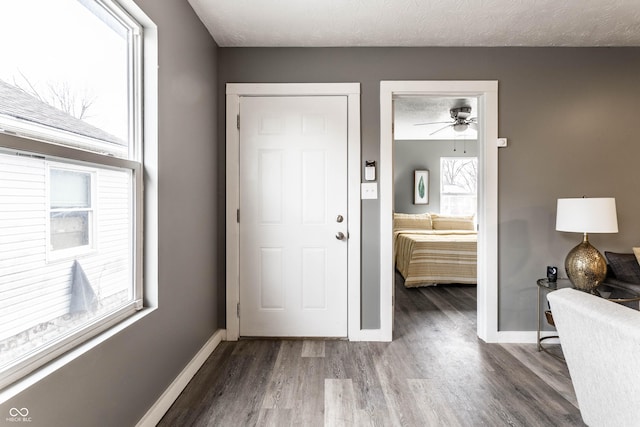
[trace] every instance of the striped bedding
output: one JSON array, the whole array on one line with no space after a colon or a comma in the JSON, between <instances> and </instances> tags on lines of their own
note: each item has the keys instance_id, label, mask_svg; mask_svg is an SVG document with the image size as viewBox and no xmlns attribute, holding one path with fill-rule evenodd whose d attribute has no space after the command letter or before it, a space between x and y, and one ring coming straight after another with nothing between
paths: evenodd
<instances>
[{"instance_id":1,"label":"striped bedding","mask_svg":"<svg viewBox=\"0 0 640 427\"><path fill-rule=\"evenodd\" d=\"M394 250L397 269L405 280L405 287L414 287L453 283L466 284L477 284L477 232L462 230L402 230L394 232Z\"/></svg>"}]
</instances>

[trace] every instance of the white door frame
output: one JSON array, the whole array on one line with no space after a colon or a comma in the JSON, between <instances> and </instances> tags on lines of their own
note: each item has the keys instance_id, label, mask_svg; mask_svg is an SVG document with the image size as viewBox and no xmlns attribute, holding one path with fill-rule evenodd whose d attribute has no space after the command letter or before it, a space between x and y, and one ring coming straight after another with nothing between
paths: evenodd
<instances>
[{"instance_id":1,"label":"white door frame","mask_svg":"<svg viewBox=\"0 0 640 427\"><path fill-rule=\"evenodd\" d=\"M348 153L348 243L347 284L348 336L350 340L361 340L360 279L361 233L360 208L360 87L360 83L305 83L259 84L228 83L226 87L226 339L233 342L239 338L239 321L237 309L239 301L239 224L237 220L237 214L239 207L239 144L240 138L237 122L241 96L347 96L348 106Z\"/></svg>"},{"instance_id":2,"label":"white door frame","mask_svg":"<svg viewBox=\"0 0 640 427\"><path fill-rule=\"evenodd\" d=\"M498 81L381 81L380 88L381 127L380 154L380 163L386 167L380 167L380 228L381 326L380 335L391 341L393 329L393 297L394 269L392 257L393 246L393 226L392 222L393 202L393 106L392 102L394 95L459 96L469 96L478 97L478 108L482 118L478 136L478 151L480 176L478 182L478 224L479 228L478 243L477 330L478 337L486 342L498 342L498 154L497 142L498 134Z\"/></svg>"}]
</instances>

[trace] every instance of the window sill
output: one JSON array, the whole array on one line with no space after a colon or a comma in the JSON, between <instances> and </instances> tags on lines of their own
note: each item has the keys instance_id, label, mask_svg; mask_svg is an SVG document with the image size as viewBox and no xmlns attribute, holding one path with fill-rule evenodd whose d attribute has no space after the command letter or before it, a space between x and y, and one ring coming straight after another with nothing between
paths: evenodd
<instances>
[{"instance_id":1,"label":"window sill","mask_svg":"<svg viewBox=\"0 0 640 427\"><path fill-rule=\"evenodd\" d=\"M5 402L14 397L71 362L77 358L83 355L109 339L142 319L154 311L157 307L149 307L142 310L133 315L100 334L73 349L44 366L31 373L0 391L0 404Z\"/></svg>"}]
</instances>

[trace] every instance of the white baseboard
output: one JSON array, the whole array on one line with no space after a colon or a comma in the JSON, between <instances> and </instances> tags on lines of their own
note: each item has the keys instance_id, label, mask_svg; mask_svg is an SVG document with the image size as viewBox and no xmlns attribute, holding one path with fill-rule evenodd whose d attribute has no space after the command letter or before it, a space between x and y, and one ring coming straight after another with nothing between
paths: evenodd
<instances>
[{"instance_id":1,"label":"white baseboard","mask_svg":"<svg viewBox=\"0 0 640 427\"><path fill-rule=\"evenodd\" d=\"M497 336L497 340L494 342L501 343L512 343L529 344L533 344L537 343L537 331L498 331ZM554 335L557 335L557 332L553 331L542 331L541 334L542 337ZM549 340L548 343L552 343Z\"/></svg>"},{"instance_id":2,"label":"white baseboard","mask_svg":"<svg viewBox=\"0 0 640 427\"><path fill-rule=\"evenodd\" d=\"M226 330L220 328L214 334L204 345L176 378L136 425L136 427L151 427L156 426L193 377L220 343L226 339Z\"/></svg>"}]
</instances>

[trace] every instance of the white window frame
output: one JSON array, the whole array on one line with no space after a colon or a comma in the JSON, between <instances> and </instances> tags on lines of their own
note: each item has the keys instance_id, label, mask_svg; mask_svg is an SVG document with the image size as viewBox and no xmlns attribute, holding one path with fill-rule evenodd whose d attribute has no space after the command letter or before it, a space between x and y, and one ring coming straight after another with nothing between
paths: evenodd
<instances>
[{"instance_id":1,"label":"white window frame","mask_svg":"<svg viewBox=\"0 0 640 427\"><path fill-rule=\"evenodd\" d=\"M131 52L132 68L132 89L129 94L133 103L130 113L130 160L103 153L86 151L77 145L78 135L61 135L58 131L44 132L33 132L25 126L14 127L15 123L0 123L0 151L89 168L129 169L132 174L133 237L134 284L133 289L134 297L128 305L91 323L80 332L43 349L33 356L7 369L0 377L0 403L4 402L106 340L150 313L157 305L157 272L158 264L157 229L158 225L157 208L157 180L158 72L158 50L157 27L132 0L95 0L96 4L107 8L128 22L135 23L139 29L132 34L134 47ZM95 142L90 137L85 142ZM143 287L146 292L143 300ZM146 227L143 234L143 222ZM146 306L151 310L142 310Z\"/></svg>"},{"instance_id":2,"label":"white window frame","mask_svg":"<svg viewBox=\"0 0 640 427\"><path fill-rule=\"evenodd\" d=\"M55 261L87 254L94 252L97 248L96 235L97 237L98 212L97 195L96 197L98 170L95 168L90 168L62 163L45 162L47 196L46 201L47 207L46 234L46 252L47 262ZM51 174L52 170L61 170L82 173L89 175L90 179L90 208L54 209L51 208L51 201L52 185ZM89 219L88 229L89 237L87 245L79 245L74 247L63 249L55 249L52 247L51 236L51 212L62 212L63 211L73 212L82 211L87 211Z\"/></svg>"}]
</instances>

